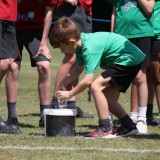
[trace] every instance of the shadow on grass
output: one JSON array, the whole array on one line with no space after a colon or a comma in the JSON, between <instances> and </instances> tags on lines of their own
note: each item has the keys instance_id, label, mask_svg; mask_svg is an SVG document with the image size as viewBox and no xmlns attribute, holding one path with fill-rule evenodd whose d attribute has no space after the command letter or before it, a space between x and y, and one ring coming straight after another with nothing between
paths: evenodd
<instances>
[{"instance_id":1,"label":"shadow on grass","mask_svg":"<svg viewBox=\"0 0 160 160\"><path fill-rule=\"evenodd\" d=\"M22 128L38 128L36 126L29 124L19 123L19 126Z\"/></svg>"},{"instance_id":2,"label":"shadow on grass","mask_svg":"<svg viewBox=\"0 0 160 160\"><path fill-rule=\"evenodd\" d=\"M79 127L84 128L82 127L86 128L91 129L93 130L96 129L97 125L78 125L75 127ZM76 136L84 136L90 133L91 132L76 132Z\"/></svg>"},{"instance_id":3,"label":"shadow on grass","mask_svg":"<svg viewBox=\"0 0 160 160\"><path fill-rule=\"evenodd\" d=\"M29 114L17 115L20 117L35 116L40 116L40 114L38 113L33 113Z\"/></svg>"},{"instance_id":4,"label":"shadow on grass","mask_svg":"<svg viewBox=\"0 0 160 160\"><path fill-rule=\"evenodd\" d=\"M43 133L31 133L27 135L34 136L44 136L45 138L45 134Z\"/></svg>"},{"instance_id":5,"label":"shadow on grass","mask_svg":"<svg viewBox=\"0 0 160 160\"><path fill-rule=\"evenodd\" d=\"M148 135L137 135L127 136L125 137L125 136L122 138L127 138L130 137L134 139L141 139L141 140L145 139L150 140L151 138L151 140L155 139L156 140L160 140L160 135L156 134L152 134ZM90 133L91 132L76 132L76 136L84 136Z\"/></svg>"},{"instance_id":6,"label":"shadow on grass","mask_svg":"<svg viewBox=\"0 0 160 160\"><path fill-rule=\"evenodd\" d=\"M153 139L160 140L160 135L158 134L142 134L144 135L140 134L142 135L138 134L136 135L135 135L131 138L138 139Z\"/></svg>"},{"instance_id":7,"label":"shadow on grass","mask_svg":"<svg viewBox=\"0 0 160 160\"><path fill-rule=\"evenodd\" d=\"M75 136L78 137L84 136L90 133L91 132L76 132Z\"/></svg>"},{"instance_id":8,"label":"shadow on grass","mask_svg":"<svg viewBox=\"0 0 160 160\"><path fill-rule=\"evenodd\" d=\"M98 126L94 125L78 125L75 127L82 127L92 129L94 129Z\"/></svg>"}]
</instances>

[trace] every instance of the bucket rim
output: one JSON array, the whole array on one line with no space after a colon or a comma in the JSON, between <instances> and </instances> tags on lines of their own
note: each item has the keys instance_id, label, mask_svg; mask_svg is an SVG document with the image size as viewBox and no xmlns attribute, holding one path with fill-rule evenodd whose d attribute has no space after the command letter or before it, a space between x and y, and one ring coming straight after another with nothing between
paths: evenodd
<instances>
[{"instance_id":1,"label":"bucket rim","mask_svg":"<svg viewBox=\"0 0 160 160\"><path fill-rule=\"evenodd\" d=\"M77 112L77 110L75 109L44 109L43 113L44 115L48 115L63 116L76 116Z\"/></svg>"}]
</instances>

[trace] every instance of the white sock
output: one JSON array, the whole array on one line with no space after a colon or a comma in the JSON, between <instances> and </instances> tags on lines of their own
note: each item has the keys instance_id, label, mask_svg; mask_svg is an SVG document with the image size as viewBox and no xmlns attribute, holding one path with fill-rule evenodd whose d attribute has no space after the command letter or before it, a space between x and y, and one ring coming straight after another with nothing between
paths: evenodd
<instances>
[{"instance_id":1,"label":"white sock","mask_svg":"<svg viewBox=\"0 0 160 160\"><path fill-rule=\"evenodd\" d=\"M138 107L138 120L142 120L146 122L146 115L147 107Z\"/></svg>"},{"instance_id":2,"label":"white sock","mask_svg":"<svg viewBox=\"0 0 160 160\"><path fill-rule=\"evenodd\" d=\"M136 112L130 112L130 118L134 121L132 122L137 123L137 119L138 113Z\"/></svg>"}]
</instances>

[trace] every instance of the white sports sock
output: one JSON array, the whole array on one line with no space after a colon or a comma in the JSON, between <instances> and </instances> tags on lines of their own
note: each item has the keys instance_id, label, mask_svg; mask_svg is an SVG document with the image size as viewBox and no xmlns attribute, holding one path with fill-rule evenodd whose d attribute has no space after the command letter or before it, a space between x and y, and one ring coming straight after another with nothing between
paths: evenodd
<instances>
[{"instance_id":1,"label":"white sports sock","mask_svg":"<svg viewBox=\"0 0 160 160\"><path fill-rule=\"evenodd\" d=\"M138 120L144 120L142 121L146 122L146 115L147 107L138 107Z\"/></svg>"},{"instance_id":2,"label":"white sports sock","mask_svg":"<svg viewBox=\"0 0 160 160\"><path fill-rule=\"evenodd\" d=\"M136 112L130 112L130 118L134 121L132 122L137 123L137 119L138 113Z\"/></svg>"}]
</instances>

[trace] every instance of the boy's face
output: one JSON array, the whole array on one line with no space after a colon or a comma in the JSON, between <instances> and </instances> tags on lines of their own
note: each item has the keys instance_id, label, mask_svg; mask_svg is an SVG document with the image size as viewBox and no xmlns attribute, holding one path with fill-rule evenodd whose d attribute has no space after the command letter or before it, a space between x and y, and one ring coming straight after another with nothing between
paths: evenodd
<instances>
[{"instance_id":1,"label":"boy's face","mask_svg":"<svg viewBox=\"0 0 160 160\"><path fill-rule=\"evenodd\" d=\"M75 54L76 50L76 47L74 42L72 41L70 41L66 44L60 44L59 48L63 54L64 53L71 54Z\"/></svg>"}]
</instances>

